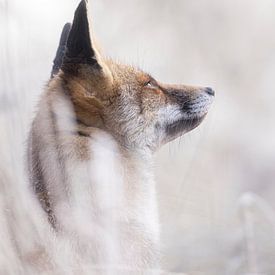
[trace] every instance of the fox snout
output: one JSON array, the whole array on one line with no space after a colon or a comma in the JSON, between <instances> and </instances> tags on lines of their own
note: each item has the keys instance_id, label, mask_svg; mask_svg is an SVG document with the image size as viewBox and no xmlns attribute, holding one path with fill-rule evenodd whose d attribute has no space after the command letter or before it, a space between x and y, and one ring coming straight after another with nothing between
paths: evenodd
<instances>
[{"instance_id":1,"label":"fox snout","mask_svg":"<svg viewBox=\"0 0 275 275\"><path fill-rule=\"evenodd\" d=\"M214 90L209 87L196 87L181 85L171 85L164 87L165 92L169 99L169 104L176 105L176 108L180 109L185 119L203 116L208 110L210 106L213 101L215 94Z\"/></svg>"},{"instance_id":2,"label":"fox snout","mask_svg":"<svg viewBox=\"0 0 275 275\"><path fill-rule=\"evenodd\" d=\"M213 89L209 87L175 86L166 86L165 88L167 95L169 99L169 105L174 107L169 108L169 112L166 112L167 115L165 121L165 143L174 139L194 129L201 123L208 112L211 105L214 99L215 93Z\"/></svg>"},{"instance_id":3,"label":"fox snout","mask_svg":"<svg viewBox=\"0 0 275 275\"><path fill-rule=\"evenodd\" d=\"M181 104L182 111L184 115L187 119L199 118L204 116L208 112L209 108L213 101L215 94L214 90L209 87L205 87L207 88L200 88L192 92L186 96L185 95L179 96L182 97L184 102L182 103Z\"/></svg>"}]
</instances>

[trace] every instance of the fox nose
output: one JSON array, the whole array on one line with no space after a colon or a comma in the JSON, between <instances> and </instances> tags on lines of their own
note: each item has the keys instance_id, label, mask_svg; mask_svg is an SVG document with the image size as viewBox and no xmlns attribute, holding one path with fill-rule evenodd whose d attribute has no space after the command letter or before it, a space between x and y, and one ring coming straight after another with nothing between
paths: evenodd
<instances>
[{"instance_id":1,"label":"fox nose","mask_svg":"<svg viewBox=\"0 0 275 275\"><path fill-rule=\"evenodd\" d=\"M211 96L215 96L215 92L212 88L208 87L207 86L204 90L207 94Z\"/></svg>"}]
</instances>

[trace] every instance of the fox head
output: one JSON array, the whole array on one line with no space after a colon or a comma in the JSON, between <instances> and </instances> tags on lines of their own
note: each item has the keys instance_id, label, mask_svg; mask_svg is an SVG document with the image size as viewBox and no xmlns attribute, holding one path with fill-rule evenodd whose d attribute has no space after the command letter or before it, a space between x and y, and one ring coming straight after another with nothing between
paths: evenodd
<instances>
[{"instance_id":1,"label":"fox head","mask_svg":"<svg viewBox=\"0 0 275 275\"><path fill-rule=\"evenodd\" d=\"M181 85L170 85L159 82L149 74L137 68L115 62L104 57L97 48L92 36L91 25L88 9L88 0L82 0L75 13L74 20L69 33L62 65L58 76L63 82L63 86L67 92L73 105L77 121L87 126L101 128L109 133L122 145L130 149L148 148L151 150L155 150L164 144L184 134L198 126L206 115L214 97L214 91L210 88Z\"/></svg>"}]
</instances>

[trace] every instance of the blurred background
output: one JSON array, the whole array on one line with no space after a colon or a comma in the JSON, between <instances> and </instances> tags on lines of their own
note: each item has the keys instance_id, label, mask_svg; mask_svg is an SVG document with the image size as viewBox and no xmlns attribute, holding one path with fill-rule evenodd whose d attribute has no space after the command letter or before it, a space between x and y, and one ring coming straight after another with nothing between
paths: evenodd
<instances>
[{"instance_id":1,"label":"blurred background","mask_svg":"<svg viewBox=\"0 0 275 275\"><path fill-rule=\"evenodd\" d=\"M162 241L164 256L163 265L167 271L196 275L275 274L275 122L275 16L275 0L131 0L92 0L92 9L95 34L106 54L117 60L136 65L149 72L157 79L163 82L192 84L212 87L216 92L216 100L207 118L199 128L169 144L157 153L155 166L162 228ZM20 183L25 176L24 167L25 163L24 154L26 139L37 101L49 77L61 30L65 22L71 21L79 0L0 0L0 135L1 171L13 176L15 184L1 189L0 203L7 199L11 188L20 192Z\"/></svg>"}]
</instances>

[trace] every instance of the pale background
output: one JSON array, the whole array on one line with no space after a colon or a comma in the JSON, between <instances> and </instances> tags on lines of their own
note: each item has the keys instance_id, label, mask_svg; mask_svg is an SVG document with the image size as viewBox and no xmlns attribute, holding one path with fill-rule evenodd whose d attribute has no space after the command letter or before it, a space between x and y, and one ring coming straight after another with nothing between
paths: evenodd
<instances>
[{"instance_id":1,"label":"pale background","mask_svg":"<svg viewBox=\"0 0 275 275\"><path fill-rule=\"evenodd\" d=\"M118 60L140 66L162 82L193 84L213 87L216 92L216 100L206 120L198 129L163 148L156 156L156 169L162 228L162 236L165 265L168 270L197 275L275 274L275 133L275 0L269 0L105 0L92 0L92 11L95 33L106 54ZM49 76L60 33L64 23L71 20L79 0L0 0L0 149L2 166L18 179L23 175L24 153L24 144L37 101Z\"/></svg>"}]
</instances>

